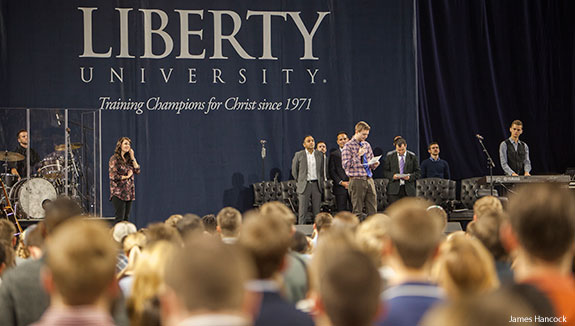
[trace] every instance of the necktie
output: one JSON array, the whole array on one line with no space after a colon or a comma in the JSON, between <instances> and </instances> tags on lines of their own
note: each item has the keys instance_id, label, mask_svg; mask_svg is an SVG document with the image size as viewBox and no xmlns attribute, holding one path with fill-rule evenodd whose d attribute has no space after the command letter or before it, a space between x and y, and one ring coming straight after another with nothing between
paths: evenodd
<instances>
[{"instance_id":1,"label":"necktie","mask_svg":"<svg viewBox=\"0 0 575 326\"><path fill-rule=\"evenodd\" d=\"M370 168L368 164L366 163L368 163L367 158L365 153L362 157L362 162L365 168L367 176L370 177L372 177L372 173Z\"/></svg>"},{"instance_id":2,"label":"necktie","mask_svg":"<svg viewBox=\"0 0 575 326\"><path fill-rule=\"evenodd\" d=\"M400 170L400 174L404 174L404 170L405 164L404 155L401 155L400 158L399 168Z\"/></svg>"}]
</instances>

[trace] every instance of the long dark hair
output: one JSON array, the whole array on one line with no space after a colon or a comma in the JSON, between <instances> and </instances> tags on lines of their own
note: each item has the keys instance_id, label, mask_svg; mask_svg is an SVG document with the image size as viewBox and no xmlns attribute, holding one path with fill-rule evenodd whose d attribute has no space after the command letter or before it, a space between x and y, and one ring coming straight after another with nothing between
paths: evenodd
<instances>
[{"instance_id":1,"label":"long dark hair","mask_svg":"<svg viewBox=\"0 0 575 326\"><path fill-rule=\"evenodd\" d=\"M123 158L121 148L122 144L126 139L130 144L132 143L130 138L126 137L121 137L117 142L115 147L114 156L116 156L119 161L123 163L124 162L131 164L131 158L129 154L130 153L125 153Z\"/></svg>"}]
</instances>

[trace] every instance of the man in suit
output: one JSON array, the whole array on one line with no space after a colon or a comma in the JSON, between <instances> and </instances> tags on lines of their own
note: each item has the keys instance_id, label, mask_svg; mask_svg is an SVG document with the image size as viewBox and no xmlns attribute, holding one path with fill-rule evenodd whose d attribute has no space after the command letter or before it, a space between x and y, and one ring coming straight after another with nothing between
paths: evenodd
<instances>
[{"instance_id":1,"label":"man in suit","mask_svg":"<svg viewBox=\"0 0 575 326\"><path fill-rule=\"evenodd\" d=\"M344 131L337 133L337 143L339 148L334 150L330 153L329 164L329 176L333 181L333 192L335 199L337 211L349 211L351 206L349 195L347 190L349 185L349 178L346 174L342 165L341 152L344 146L349 140L347 135Z\"/></svg>"},{"instance_id":2,"label":"man in suit","mask_svg":"<svg viewBox=\"0 0 575 326\"><path fill-rule=\"evenodd\" d=\"M421 171L420 170L419 161L417 157L414 153L407 151L407 144L404 138L399 137L393 142L397 150L388 153L384 164L384 175L389 181L387 189L387 193L390 204L406 196L416 196L416 181L420 176Z\"/></svg>"},{"instance_id":3,"label":"man in suit","mask_svg":"<svg viewBox=\"0 0 575 326\"><path fill-rule=\"evenodd\" d=\"M303 142L304 150L296 152L292 161L292 174L295 180L299 203L298 208L298 223L303 225L306 221L306 216L310 198L312 202L312 208L313 216L317 215L320 211L321 199L321 195L323 191L323 184L324 168L323 153L319 151L314 150L315 146L314 138L310 135L305 137Z\"/></svg>"}]
</instances>

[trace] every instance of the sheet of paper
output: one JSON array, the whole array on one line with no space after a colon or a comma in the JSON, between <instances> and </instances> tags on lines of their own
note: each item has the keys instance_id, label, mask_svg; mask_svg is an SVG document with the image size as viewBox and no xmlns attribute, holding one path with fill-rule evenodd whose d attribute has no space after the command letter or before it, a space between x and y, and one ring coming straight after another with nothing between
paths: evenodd
<instances>
[{"instance_id":1,"label":"sheet of paper","mask_svg":"<svg viewBox=\"0 0 575 326\"><path fill-rule=\"evenodd\" d=\"M370 165L377 163L375 162L379 162L379 161L382 156L380 155L378 156L376 156L371 159L367 164Z\"/></svg>"}]
</instances>

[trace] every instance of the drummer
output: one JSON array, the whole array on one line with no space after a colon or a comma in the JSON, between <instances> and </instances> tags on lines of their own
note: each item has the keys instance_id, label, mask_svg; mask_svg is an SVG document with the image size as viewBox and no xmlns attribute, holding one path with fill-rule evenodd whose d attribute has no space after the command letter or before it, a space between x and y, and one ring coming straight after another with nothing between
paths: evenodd
<instances>
[{"instance_id":1,"label":"drummer","mask_svg":"<svg viewBox=\"0 0 575 326\"><path fill-rule=\"evenodd\" d=\"M23 178L27 176L27 162L26 157L28 145L28 135L27 130L23 129L18 132L17 137L18 145L14 151L25 156L24 160L9 163L9 167L11 168L11 173L18 176L19 178ZM30 148L30 166L34 166L40 162L39 156L36 151Z\"/></svg>"}]
</instances>

